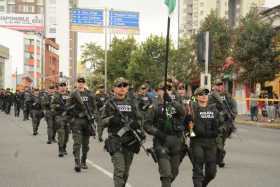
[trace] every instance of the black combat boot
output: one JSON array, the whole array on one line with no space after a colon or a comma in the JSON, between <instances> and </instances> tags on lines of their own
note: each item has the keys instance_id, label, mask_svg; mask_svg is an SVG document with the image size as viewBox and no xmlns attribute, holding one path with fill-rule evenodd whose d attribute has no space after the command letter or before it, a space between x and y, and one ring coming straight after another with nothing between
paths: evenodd
<instances>
[{"instance_id":1,"label":"black combat boot","mask_svg":"<svg viewBox=\"0 0 280 187\"><path fill-rule=\"evenodd\" d=\"M75 159L75 165L74 169L76 172L80 172L81 171L81 167L80 160L79 159Z\"/></svg>"},{"instance_id":2,"label":"black combat boot","mask_svg":"<svg viewBox=\"0 0 280 187\"><path fill-rule=\"evenodd\" d=\"M84 169L88 169L88 167L86 163L86 157L87 156L83 155L81 161L81 168Z\"/></svg>"},{"instance_id":3,"label":"black combat boot","mask_svg":"<svg viewBox=\"0 0 280 187\"><path fill-rule=\"evenodd\" d=\"M63 151L63 147L59 147L59 154L58 155L59 157L63 157L64 155Z\"/></svg>"},{"instance_id":4,"label":"black combat boot","mask_svg":"<svg viewBox=\"0 0 280 187\"><path fill-rule=\"evenodd\" d=\"M68 154L66 149L66 145L64 145L63 148L63 154L66 155Z\"/></svg>"}]
</instances>

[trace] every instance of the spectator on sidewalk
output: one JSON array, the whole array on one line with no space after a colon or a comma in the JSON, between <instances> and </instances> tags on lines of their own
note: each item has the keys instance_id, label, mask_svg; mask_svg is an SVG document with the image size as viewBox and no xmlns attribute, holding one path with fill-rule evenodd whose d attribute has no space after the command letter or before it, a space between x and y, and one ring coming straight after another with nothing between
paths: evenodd
<instances>
[{"instance_id":1,"label":"spectator on sidewalk","mask_svg":"<svg viewBox=\"0 0 280 187\"><path fill-rule=\"evenodd\" d=\"M259 95L258 108L261 114L260 122L261 121L266 121L267 117L266 103L264 99L266 98L266 91L262 90L264 91L261 91L260 95Z\"/></svg>"},{"instance_id":2,"label":"spectator on sidewalk","mask_svg":"<svg viewBox=\"0 0 280 187\"><path fill-rule=\"evenodd\" d=\"M278 118L280 118L280 114L279 103L278 99L279 99L276 93L273 92L273 98L275 99L274 103L275 111L275 119Z\"/></svg>"},{"instance_id":3,"label":"spectator on sidewalk","mask_svg":"<svg viewBox=\"0 0 280 187\"><path fill-rule=\"evenodd\" d=\"M275 99L274 95L276 95L271 91L269 91L267 96L268 100L267 110L268 118L268 122L273 122L275 119L275 107L273 99Z\"/></svg>"},{"instance_id":4,"label":"spectator on sidewalk","mask_svg":"<svg viewBox=\"0 0 280 187\"><path fill-rule=\"evenodd\" d=\"M257 96L254 90L252 90L250 96L250 111L251 121L258 121L258 109L257 100Z\"/></svg>"}]
</instances>

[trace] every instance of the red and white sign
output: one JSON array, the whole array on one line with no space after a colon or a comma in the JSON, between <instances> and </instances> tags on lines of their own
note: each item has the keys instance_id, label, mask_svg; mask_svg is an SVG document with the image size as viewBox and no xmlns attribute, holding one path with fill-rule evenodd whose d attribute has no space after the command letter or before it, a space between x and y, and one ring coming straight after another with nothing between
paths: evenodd
<instances>
[{"instance_id":1,"label":"red and white sign","mask_svg":"<svg viewBox=\"0 0 280 187\"><path fill-rule=\"evenodd\" d=\"M3 27L15 30L22 31L31 31L42 32L44 29L43 16L40 14L0 14L0 27Z\"/></svg>"}]
</instances>

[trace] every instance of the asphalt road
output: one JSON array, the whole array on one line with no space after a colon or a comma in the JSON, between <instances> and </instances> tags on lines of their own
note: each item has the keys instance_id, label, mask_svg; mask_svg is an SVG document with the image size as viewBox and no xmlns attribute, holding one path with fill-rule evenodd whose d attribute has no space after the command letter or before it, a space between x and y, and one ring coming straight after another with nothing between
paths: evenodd
<instances>
[{"instance_id":1,"label":"asphalt road","mask_svg":"<svg viewBox=\"0 0 280 187\"><path fill-rule=\"evenodd\" d=\"M56 144L47 145L46 126L44 121L41 122L38 136L34 137L32 133L31 121L22 122L22 118L16 118L0 113L0 187L104 187L113 187L112 174L112 164L109 156L103 149L103 144L92 139L90 149L88 161L89 169L84 170L80 173L75 173L73 169L72 139L68 145L68 155L63 158L58 158L57 153L58 149ZM269 129L251 126L244 126L240 125L236 134L227 143L227 148L226 167L218 170L217 177L210 183L209 187L280 187L280 131L276 129ZM135 156L130 174L128 187L159 187L160 185L157 165L155 165L151 159L142 152ZM192 187L192 168L188 159L189 158L185 158L180 168L180 173L173 185L175 187ZM149 140L146 144L152 144Z\"/></svg>"}]
</instances>

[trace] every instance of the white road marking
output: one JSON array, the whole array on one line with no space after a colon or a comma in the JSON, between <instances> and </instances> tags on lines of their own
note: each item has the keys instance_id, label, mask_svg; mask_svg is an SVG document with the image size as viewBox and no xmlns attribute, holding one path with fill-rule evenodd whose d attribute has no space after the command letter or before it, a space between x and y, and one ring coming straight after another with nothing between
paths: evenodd
<instances>
[{"instance_id":1,"label":"white road marking","mask_svg":"<svg viewBox=\"0 0 280 187\"><path fill-rule=\"evenodd\" d=\"M91 165L93 167L106 175L112 179L113 179L113 174L100 166L94 163L90 160L87 159L87 163ZM127 182L126 187L132 187L132 185L128 183Z\"/></svg>"}]
</instances>

